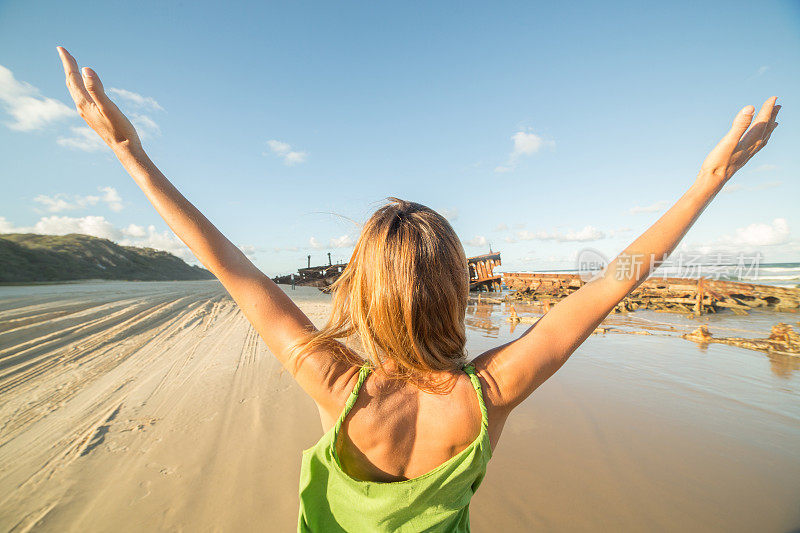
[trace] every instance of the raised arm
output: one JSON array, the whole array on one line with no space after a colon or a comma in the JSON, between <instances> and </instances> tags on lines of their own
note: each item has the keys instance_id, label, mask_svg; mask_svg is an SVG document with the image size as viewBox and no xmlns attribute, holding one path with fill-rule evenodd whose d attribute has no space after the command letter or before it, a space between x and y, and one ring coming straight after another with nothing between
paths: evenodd
<instances>
[{"instance_id":1,"label":"raised arm","mask_svg":"<svg viewBox=\"0 0 800 533\"><path fill-rule=\"evenodd\" d=\"M779 108L774 97L765 102L752 126L754 107L749 105L738 113L731 129L707 157L694 183L663 216L610 263L600 277L588 283L556 305L517 340L482 354L476 361L476 368L486 381L488 401L502 414L517 405L557 371L621 300L642 282L674 249L702 212L737 170L765 145L776 125L775 119ZM625 265L630 262L636 263L637 269L629 270Z\"/></svg>"},{"instance_id":2,"label":"raised arm","mask_svg":"<svg viewBox=\"0 0 800 533\"><path fill-rule=\"evenodd\" d=\"M341 377L346 379L346 370L327 353L313 353L299 361L290 360L289 347L313 327L310 321L286 294L265 275L194 206L188 201L158 169L145 153L134 127L105 93L100 79L92 69L84 68L81 74L74 58L63 48L59 46L58 51L64 67L67 86L80 115L112 150L158 212L174 232L189 248L202 264L208 268L222 283L272 352L291 373L322 409L338 412L341 407L336 389L336 381Z\"/></svg>"}]
</instances>

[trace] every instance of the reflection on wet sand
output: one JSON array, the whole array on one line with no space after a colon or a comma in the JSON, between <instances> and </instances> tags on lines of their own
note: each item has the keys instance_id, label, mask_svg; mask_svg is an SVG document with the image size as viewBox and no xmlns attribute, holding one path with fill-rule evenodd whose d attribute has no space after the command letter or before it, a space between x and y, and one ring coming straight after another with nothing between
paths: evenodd
<instances>
[{"instance_id":1,"label":"reflection on wet sand","mask_svg":"<svg viewBox=\"0 0 800 533\"><path fill-rule=\"evenodd\" d=\"M492 321L492 314L496 306L499 307L505 304L495 304L471 303L467 307L465 322L467 328L479 332L488 337L496 338L499 334L500 326Z\"/></svg>"},{"instance_id":2,"label":"reflection on wet sand","mask_svg":"<svg viewBox=\"0 0 800 533\"><path fill-rule=\"evenodd\" d=\"M538 317L545 313L545 307L537 302L522 302L508 303L498 299L503 296L499 293L484 293L490 296L483 296L471 297L467 307L465 323L468 329L490 338L497 338L501 331L513 334L519 324L508 320L512 307L521 315Z\"/></svg>"},{"instance_id":3,"label":"reflection on wet sand","mask_svg":"<svg viewBox=\"0 0 800 533\"><path fill-rule=\"evenodd\" d=\"M595 331L596 335L616 334L665 336L691 340L698 327L705 328L712 327L715 337L737 340L758 340L775 334L771 331L776 321L796 322L796 315L789 313L763 313L753 312L747 316L724 314L699 317L688 315L670 315L649 311L638 311L624 314L613 314L607 317ZM502 295L496 294L492 297L471 297L466 314L467 328L489 338L496 338L502 334L518 335L525 331L550 309L547 302L507 302L500 299ZM791 354L762 351L771 361L776 375L781 377L790 375L800 368L800 357ZM751 348L760 342L740 343L742 348ZM700 342L697 346L701 353L705 352L708 344Z\"/></svg>"},{"instance_id":4,"label":"reflection on wet sand","mask_svg":"<svg viewBox=\"0 0 800 533\"><path fill-rule=\"evenodd\" d=\"M777 354L770 354L766 354L770 361L770 368L774 375L783 378L788 378L792 376L794 372L800 371L800 358L796 357Z\"/></svg>"},{"instance_id":5,"label":"reflection on wet sand","mask_svg":"<svg viewBox=\"0 0 800 533\"><path fill-rule=\"evenodd\" d=\"M796 495L800 493L800 359L719 344L695 344L680 337L704 324L721 337L765 338L776 321L796 323L797 315L753 312L747 317L725 314L699 317L641 311L610 316L560 371L511 414L486 479L473 502L472 520L474 531L521 531L535 529L565 531L609 530L620 531L790 531L800 524ZM508 322L512 305L475 298L467 309L468 347L472 356L518 337L546 312L541 305L514 302L515 311L526 322Z\"/></svg>"}]
</instances>

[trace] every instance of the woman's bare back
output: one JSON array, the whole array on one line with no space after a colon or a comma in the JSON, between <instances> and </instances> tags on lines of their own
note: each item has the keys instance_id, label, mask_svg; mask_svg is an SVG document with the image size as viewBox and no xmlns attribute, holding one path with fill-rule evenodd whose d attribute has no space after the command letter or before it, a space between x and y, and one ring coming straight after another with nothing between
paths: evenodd
<instances>
[{"instance_id":1,"label":"woman's bare back","mask_svg":"<svg viewBox=\"0 0 800 533\"><path fill-rule=\"evenodd\" d=\"M414 478L429 472L467 448L481 433L481 412L475 390L467 374L460 371L449 375L454 376L452 387L445 393L425 392L406 382L388 379L375 371L367 378L352 409L345 420L335 449L345 471L355 479L384 482L401 481Z\"/></svg>"}]
</instances>

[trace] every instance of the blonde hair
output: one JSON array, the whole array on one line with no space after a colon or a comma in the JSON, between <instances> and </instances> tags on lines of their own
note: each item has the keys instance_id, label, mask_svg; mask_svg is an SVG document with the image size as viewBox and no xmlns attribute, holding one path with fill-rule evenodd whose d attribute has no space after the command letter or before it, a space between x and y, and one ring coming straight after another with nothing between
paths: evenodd
<instances>
[{"instance_id":1,"label":"blonde hair","mask_svg":"<svg viewBox=\"0 0 800 533\"><path fill-rule=\"evenodd\" d=\"M388 197L389 203L378 209L364 225L350 260L343 272L332 287L333 296L331 317L323 329L311 333L295 347L295 356L322 348L330 349L336 356L352 364L363 364L364 360L340 342L354 336L359 339L367 360L388 376L411 382L422 388L435 388L425 374L435 371L455 370L465 362L465 313L468 300L469 280L467 261L462 244L447 219L424 205ZM388 371L383 365L389 359L395 368Z\"/></svg>"}]
</instances>

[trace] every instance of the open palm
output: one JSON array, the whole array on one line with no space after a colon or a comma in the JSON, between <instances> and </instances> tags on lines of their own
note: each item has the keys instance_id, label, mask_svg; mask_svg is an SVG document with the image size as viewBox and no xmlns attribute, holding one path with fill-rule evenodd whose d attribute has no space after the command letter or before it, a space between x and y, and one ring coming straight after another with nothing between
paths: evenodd
<instances>
[{"instance_id":1,"label":"open palm","mask_svg":"<svg viewBox=\"0 0 800 533\"><path fill-rule=\"evenodd\" d=\"M141 145L140 140L134 127L128 119L108 97L104 91L102 83L96 73L86 66L80 73L76 60L62 47L57 48L61 59L66 77L66 84L79 114L94 131L113 149L120 147L136 147Z\"/></svg>"},{"instance_id":2,"label":"open palm","mask_svg":"<svg viewBox=\"0 0 800 533\"><path fill-rule=\"evenodd\" d=\"M701 174L706 173L727 181L732 175L746 164L757 152L765 146L777 125L776 118L781 106L776 104L777 97L772 97L766 100L751 126L753 121L754 107L750 105L742 109L735 118L731 129L707 157L701 168Z\"/></svg>"}]
</instances>

